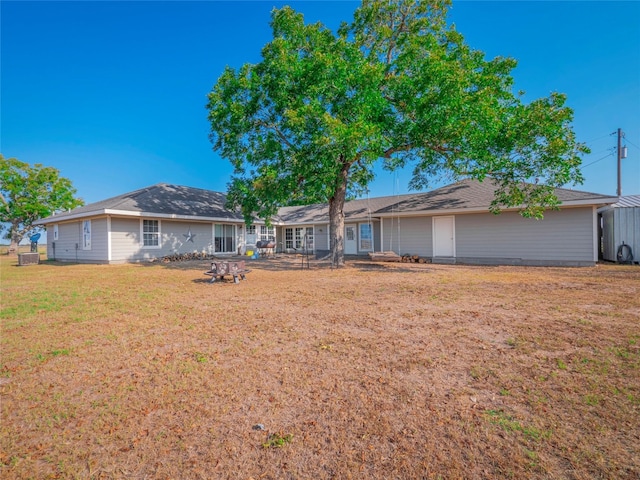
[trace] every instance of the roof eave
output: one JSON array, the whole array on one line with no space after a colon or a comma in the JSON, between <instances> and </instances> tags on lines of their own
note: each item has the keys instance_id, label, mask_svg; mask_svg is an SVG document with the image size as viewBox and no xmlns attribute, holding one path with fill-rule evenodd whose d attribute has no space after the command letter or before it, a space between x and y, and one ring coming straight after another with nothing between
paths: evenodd
<instances>
[{"instance_id":1,"label":"roof eave","mask_svg":"<svg viewBox=\"0 0 640 480\"><path fill-rule=\"evenodd\" d=\"M45 225L93 217L109 215L123 217L142 218L140 217L172 220L210 221L219 222L243 222L242 218L217 217L209 216L184 215L174 214L166 214L150 212L138 212L126 210L101 209L92 211L75 214L71 213L51 216L34 222L34 225Z\"/></svg>"},{"instance_id":2,"label":"roof eave","mask_svg":"<svg viewBox=\"0 0 640 480\"><path fill-rule=\"evenodd\" d=\"M617 202L618 198L616 197L604 197L596 199L590 199L575 201L570 201L562 202L561 207L566 206L595 206L608 205Z\"/></svg>"},{"instance_id":3,"label":"roof eave","mask_svg":"<svg viewBox=\"0 0 640 480\"><path fill-rule=\"evenodd\" d=\"M126 216L138 218L142 217L163 219L170 220L182 220L205 221L224 221L243 222L242 218L219 217L190 215L174 214L168 214L149 212L143 212L145 211L138 212L119 210L106 209L105 212L107 215L122 216Z\"/></svg>"},{"instance_id":4,"label":"roof eave","mask_svg":"<svg viewBox=\"0 0 640 480\"><path fill-rule=\"evenodd\" d=\"M39 226L93 217L108 215L137 218L141 217L174 220L221 222L243 222L243 218L186 215L157 213L151 212L110 209L99 209L75 214L72 212L55 215L36 221L34 225ZM379 218L406 216L435 215L473 213L485 213L489 211L488 205L460 208L418 209L409 211L377 212L372 212L366 217L356 216L352 217L346 216L345 221L355 221L375 216ZM603 208L619 201L618 197L601 197L579 200L565 201L560 204L559 208L586 206L596 206ZM276 226L293 225L311 225L319 223L327 223L329 219L327 215L326 219L316 218L299 221L283 219L273 222ZM518 207L501 209L505 211L518 211ZM265 222L255 218L254 223L260 224Z\"/></svg>"},{"instance_id":5,"label":"roof eave","mask_svg":"<svg viewBox=\"0 0 640 480\"><path fill-rule=\"evenodd\" d=\"M403 216L421 216L426 214L431 215L445 215L471 213L486 213L490 211L488 206L473 206L475 207L454 208L424 209L420 210L387 212L382 213L372 212L372 216L384 218ZM560 204L559 208L608 205L618 200L613 197L604 197L599 199L593 199L565 201ZM505 212L512 211L518 211L525 206L518 207L502 208L500 210Z\"/></svg>"},{"instance_id":6,"label":"roof eave","mask_svg":"<svg viewBox=\"0 0 640 480\"><path fill-rule=\"evenodd\" d=\"M99 210L77 213L64 213L47 217L43 219L37 220L33 225L45 225L63 222L73 220L89 217L102 216L106 214L106 209L99 209Z\"/></svg>"}]
</instances>

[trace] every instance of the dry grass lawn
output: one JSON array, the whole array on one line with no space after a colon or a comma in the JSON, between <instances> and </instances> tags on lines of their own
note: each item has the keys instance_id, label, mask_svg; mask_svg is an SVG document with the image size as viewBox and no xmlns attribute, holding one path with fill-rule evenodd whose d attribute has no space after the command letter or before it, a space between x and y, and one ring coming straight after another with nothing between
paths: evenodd
<instances>
[{"instance_id":1,"label":"dry grass lawn","mask_svg":"<svg viewBox=\"0 0 640 480\"><path fill-rule=\"evenodd\" d=\"M608 265L579 269L386 264L355 260L339 271L315 264L303 271L296 257L254 261L246 282L206 284L206 262L112 266L52 264L16 267L16 259L1 257L2 284L0 474L1 478L264 479L314 478L465 479L635 479L640 478L640 267Z\"/></svg>"}]
</instances>

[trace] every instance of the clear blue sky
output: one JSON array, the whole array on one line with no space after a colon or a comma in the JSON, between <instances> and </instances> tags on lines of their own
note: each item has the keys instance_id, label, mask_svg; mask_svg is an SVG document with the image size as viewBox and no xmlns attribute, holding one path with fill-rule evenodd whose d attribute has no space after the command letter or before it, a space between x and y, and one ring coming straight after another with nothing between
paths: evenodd
<instances>
[{"instance_id":1,"label":"clear blue sky","mask_svg":"<svg viewBox=\"0 0 640 480\"><path fill-rule=\"evenodd\" d=\"M271 9L288 2L258 1L145 2L16 2L1 1L1 109L0 152L5 156L58 168L64 176L71 179L80 196L88 203L161 182L225 191L231 172L230 164L211 150L205 105L207 95L226 65L236 66L260 60L260 49L272 39L269 23ZM568 94L568 103L575 111L574 127L579 139L589 145L594 153L584 158L585 183L577 189L609 194L616 192L616 138L610 134L620 127L625 131L629 157L623 161L623 195L640 194L640 2L588 2L454 1L449 17L471 46L485 52L487 57L512 56L520 62L514 73L517 89L527 91L527 101L558 91ZM350 21L358 2L289 2L293 8L305 14L306 22L320 21L334 30L342 20ZM408 174L380 173L371 187L371 196L407 193Z\"/></svg>"}]
</instances>

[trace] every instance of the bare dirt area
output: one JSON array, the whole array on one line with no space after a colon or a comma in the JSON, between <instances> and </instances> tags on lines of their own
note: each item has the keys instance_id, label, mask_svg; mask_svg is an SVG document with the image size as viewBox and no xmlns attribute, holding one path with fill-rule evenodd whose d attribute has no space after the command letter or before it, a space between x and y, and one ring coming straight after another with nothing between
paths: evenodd
<instances>
[{"instance_id":1,"label":"bare dirt area","mask_svg":"<svg viewBox=\"0 0 640 480\"><path fill-rule=\"evenodd\" d=\"M299 256L246 261L252 270L243 282L206 283L207 262L137 265L69 265L50 263L21 267L2 257L0 474L3 478L264 479L324 478L469 479L511 478L558 479L636 479L640 477L640 266L604 265L587 268L478 267L451 265L373 263L354 259L338 271L312 261L309 269L302 269Z\"/></svg>"}]
</instances>

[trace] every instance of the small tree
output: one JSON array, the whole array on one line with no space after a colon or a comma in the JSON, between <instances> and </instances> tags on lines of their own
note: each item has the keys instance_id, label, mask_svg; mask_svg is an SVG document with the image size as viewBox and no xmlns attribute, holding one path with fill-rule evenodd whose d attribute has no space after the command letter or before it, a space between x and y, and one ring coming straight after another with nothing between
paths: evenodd
<instances>
[{"instance_id":1,"label":"small tree","mask_svg":"<svg viewBox=\"0 0 640 480\"><path fill-rule=\"evenodd\" d=\"M45 167L40 164L30 165L13 158L5 159L0 153L0 222L4 222L2 228L8 230L6 236L10 241L10 251L17 251L18 245L24 237L30 234L39 228L32 225L36 220L50 216L53 212L74 208L83 204L82 200L74 197L76 190L72 186L71 181L59 176L59 171L52 167Z\"/></svg>"},{"instance_id":2,"label":"small tree","mask_svg":"<svg viewBox=\"0 0 640 480\"><path fill-rule=\"evenodd\" d=\"M556 94L525 104L512 90L515 60L507 58L486 59L483 53L467 46L461 34L445 23L449 0L363 0L351 24L343 24L336 35L320 24L305 25L302 15L287 7L272 12L273 40L264 47L260 64L246 64L238 71L227 67L209 94L208 108L213 147L236 168L229 187L229 206L240 206L248 222L253 214L269 220L281 205L322 202L329 205L331 247L333 264L343 265L344 202L349 195L365 192L379 161L390 170L410 164L414 167L410 188L425 188L433 177L445 175L455 178L491 179L498 187L491 211L499 212L501 207L521 206L522 215L540 217L545 209L559 204L552 188L581 181L579 154L589 151L576 141L571 125L573 112L565 106L565 95Z\"/></svg>"}]
</instances>

